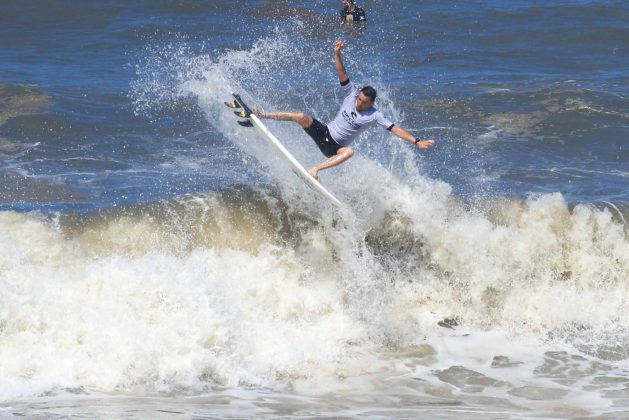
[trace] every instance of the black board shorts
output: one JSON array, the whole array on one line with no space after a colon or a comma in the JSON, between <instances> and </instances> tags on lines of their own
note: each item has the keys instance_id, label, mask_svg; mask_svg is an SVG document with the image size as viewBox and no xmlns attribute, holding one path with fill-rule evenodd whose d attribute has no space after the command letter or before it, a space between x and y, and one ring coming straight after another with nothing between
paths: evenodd
<instances>
[{"instance_id":1,"label":"black board shorts","mask_svg":"<svg viewBox=\"0 0 629 420\"><path fill-rule=\"evenodd\" d=\"M315 142L323 154L327 157L334 156L341 147L332 137L327 127L313 117L313 123L308 128L304 128L304 130Z\"/></svg>"}]
</instances>

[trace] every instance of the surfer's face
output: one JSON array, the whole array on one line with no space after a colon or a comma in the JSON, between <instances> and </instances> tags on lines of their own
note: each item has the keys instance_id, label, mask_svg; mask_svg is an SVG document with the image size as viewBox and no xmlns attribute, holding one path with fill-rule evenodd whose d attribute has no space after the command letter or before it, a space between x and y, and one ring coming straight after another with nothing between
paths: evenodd
<instances>
[{"instance_id":1,"label":"surfer's face","mask_svg":"<svg viewBox=\"0 0 629 420\"><path fill-rule=\"evenodd\" d=\"M365 111L370 108L373 104L373 101L367 96L364 93L360 92L356 100L356 109L361 112Z\"/></svg>"}]
</instances>

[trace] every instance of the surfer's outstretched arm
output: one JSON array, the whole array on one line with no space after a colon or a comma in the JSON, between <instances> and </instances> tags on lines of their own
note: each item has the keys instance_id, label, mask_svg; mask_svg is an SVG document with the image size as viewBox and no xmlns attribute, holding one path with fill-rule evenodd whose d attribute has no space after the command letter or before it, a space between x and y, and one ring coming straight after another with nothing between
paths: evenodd
<instances>
[{"instance_id":1,"label":"surfer's outstretched arm","mask_svg":"<svg viewBox=\"0 0 629 420\"><path fill-rule=\"evenodd\" d=\"M334 48L335 67L341 84L345 84L349 80L349 76L348 76L344 65L342 59L341 54L341 50L346 46L342 40L336 40Z\"/></svg>"},{"instance_id":2,"label":"surfer's outstretched arm","mask_svg":"<svg viewBox=\"0 0 629 420\"><path fill-rule=\"evenodd\" d=\"M404 129L398 126L394 125L390 131L394 134L401 139L415 144L418 148L423 149L427 149L435 146L435 141L431 139L421 139L417 138L410 133Z\"/></svg>"}]
</instances>

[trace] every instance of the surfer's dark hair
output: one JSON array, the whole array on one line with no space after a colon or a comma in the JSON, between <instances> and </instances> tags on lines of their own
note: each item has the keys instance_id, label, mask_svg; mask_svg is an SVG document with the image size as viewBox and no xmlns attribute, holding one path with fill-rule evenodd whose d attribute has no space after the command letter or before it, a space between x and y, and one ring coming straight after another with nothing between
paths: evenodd
<instances>
[{"instance_id":1,"label":"surfer's dark hair","mask_svg":"<svg viewBox=\"0 0 629 420\"><path fill-rule=\"evenodd\" d=\"M377 92L373 87L369 86L366 86L362 88L361 91L365 96L369 97L372 101L373 102L375 101L377 96Z\"/></svg>"}]
</instances>

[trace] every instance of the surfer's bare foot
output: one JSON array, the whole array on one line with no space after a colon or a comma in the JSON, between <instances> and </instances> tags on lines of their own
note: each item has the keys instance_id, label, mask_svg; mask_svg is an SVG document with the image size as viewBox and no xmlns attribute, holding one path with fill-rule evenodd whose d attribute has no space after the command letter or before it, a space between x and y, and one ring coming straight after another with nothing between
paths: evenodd
<instances>
[{"instance_id":1,"label":"surfer's bare foot","mask_svg":"<svg viewBox=\"0 0 629 420\"><path fill-rule=\"evenodd\" d=\"M315 168L311 168L308 172L315 180L319 181L318 170Z\"/></svg>"},{"instance_id":2,"label":"surfer's bare foot","mask_svg":"<svg viewBox=\"0 0 629 420\"><path fill-rule=\"evenodd\" d=\"M268 118L268 114L267 113L263 108L259 108L256 106L254 106L253 109L253 113L259 118L264 118L264 119Z\"/></svg>"}]
</instances>

